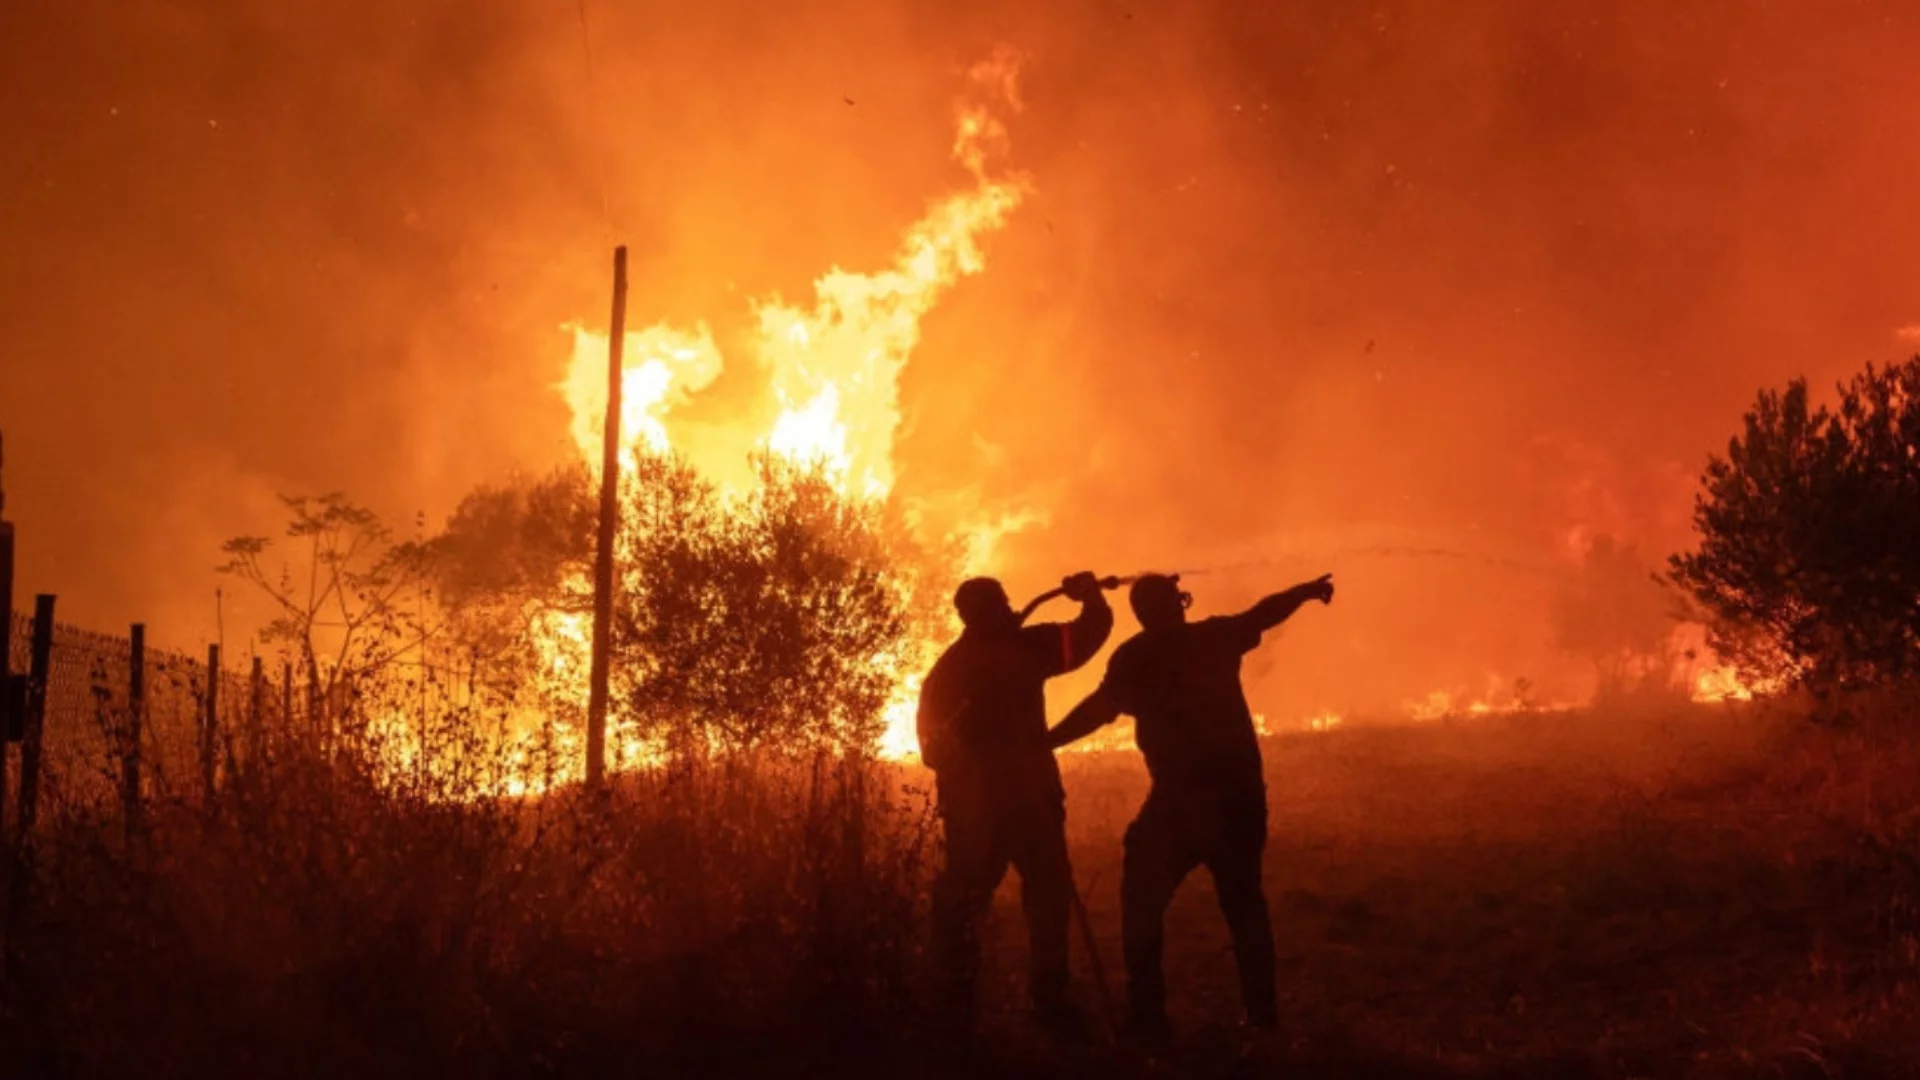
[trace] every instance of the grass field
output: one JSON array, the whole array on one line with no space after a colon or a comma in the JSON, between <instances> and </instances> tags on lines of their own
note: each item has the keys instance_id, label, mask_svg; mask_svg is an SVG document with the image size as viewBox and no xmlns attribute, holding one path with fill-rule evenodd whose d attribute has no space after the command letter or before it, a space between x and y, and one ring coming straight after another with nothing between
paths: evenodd
<instances>
[{"instance_id":1,"label":"grass field","mask_svg":"<svg viewBox=\"0 0 1920 1080\"><path fill-rule=\"evenodd\" d=\"M1165 1063L1184 1072L1217 1073L1291 1064L1313 1075L1796 1076L1920 1074L1920 750L1912 713L1885 703L1860 727L1834 732L1759 706L1674 706L1631 712L1521 715L1411 727L1342 730L1272 739L1266 747L1272 816L1266 878L1278 936L1283 1020L1280 1035L1254 1043L1232 1030L1239 1009L1228 941L1204 870L1189 879L1170 912L1168 974L1174 1021L1184 1035ZM1136 758L1117 755L1068 759L1069 819L1078 876L1117 991L1119 835L1145 784ZM1000 895L996 997L1018 1003L1021 946L1011 887Z\"/></svg>"},{"instance_id":2,"label":"grass field","mask_svg":"<svg viewBox=\"0 0 1920 1080\"><path fill-rule=\"evenodd\" d=\"M1110 1047L1057 1048L1031 1032L1024 1015L1024 936L1010 878L990 926L984 1032L970 1050L934 1050L926 1035L925 889L939 851L914 770L790 762L625 779L606 800L427 802L293 759L232 788L219 808L155 805L148 841L126 851L110 806L66 805L50 816L35 863L32 905L18 920L0 1048L0 1075L550 1076L611 1075L1767 1076L1920 1076L1920 712L1888 701L1845 730L1816 727L1783 708L1696 706L1512 716L1285 736L1267 741L1272 821L1267 873L1281 956L1282 1031L1256 1039L1240 1031L1232 959L1204 872L1190 879L1171 910L1168 969L1177 1044L1154 1060ZM1136 755L1068 755L1070 842L1107 973L1119 992L1119 834L1145 791ZM1097 999L1075 934L1078 988L1090 1009Z\"/></svg>"}]
</instances>

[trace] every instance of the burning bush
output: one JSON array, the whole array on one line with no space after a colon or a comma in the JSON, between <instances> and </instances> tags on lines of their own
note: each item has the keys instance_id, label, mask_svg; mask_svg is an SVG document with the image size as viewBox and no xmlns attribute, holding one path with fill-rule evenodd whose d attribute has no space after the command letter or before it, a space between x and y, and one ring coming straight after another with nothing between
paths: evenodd
<instances>
[{"instance_id":1,"label":"burning bush","mask_svg":"<svg viewBox=\"0 0 1920 1080\"><path fill-rule=\"evenodd\" d=\"M619 596L617 658L633 723L678 745L706 740L730 747L753 747L770 743L826 745L845 750L870 750L881 734L882 711L913 654L908 583L899 575L877 504L842 496L820 472L803 471L772 457L759 459L756 486L742 499L729 502L681 461L656 455L643 460L626 491L624 586Z\"/></svg>"},{"instance_id":2,"label":"burning bush","mask_svg":"<svg viewBox=\"0 0 1920 1080\"><path fill-rule=\"evenodd\" d=\"M257 736L200 782L187 727L149 727L151 742L189 740L184 754L154 745L139 818L64 771L49 785L31 860L0 844L9 870L0 1030L8 1061L35 1075L229 1075L601 1074L640 1061L669 1072L777 1065L851 1043L908 1054L925 1023L921 963L932 817L900 766L843 750L869 747L913 619L881 506L839 496L822 476L768 465L747 497L725 500L678 461L651 457L627 483L621 534L620 661L630 667L627 707L738 753L686 756L676 769L628 773L598 792L554 786L554 777L578 773L578 746L557 746L570 770L555 768L554 723L537 754L502 730L519 704L473 686L485 678L448 663L467 643L443 628L483 625L482 608L532 596L559 609L579 601L572 563L584 561L566 476L470 499L446 537L396 546L376 517L337 497L291 501L294 566L271 569L266 540L230 544L233 572L284 600L274 634L322 684L246 721ZM444 621L416 570L447 587ZM73 766L122 776L101 750Z\"/></svg>"},{"instance_id":3,"label":"burning bush","mask_svg":"<svg viewBox=\"0 0 1920 1080\"><path fill-rule=\"evenodd\" d=\"M1694 513L1700 549L1671 558L1672 577L1710 614L1710 642L1717 652L1736 663L1749 681L1779 680L1828 690L1913 675L1920 657L1920 356L1900 366L1868 369L1842 388L1838 411L1811 407L1804 379L1791 382L1784 392L1762 391L1724 458L1710 458Z\"/></svg>"},{"instance_id":4,"label":"burning bush","mask_svg":"<svg viewBox=\"0 0 1920 1080\"><path fill-rule=\"evenodd\" d=\"M636 451L631 470L623 470L617 553L614 672L616 752L628 760L653 748L747 749L776 745L870 752L881 734L882 714L919 660L936 608L924 600L938 591L929 559L879 502L843 494L828 474L774 457L757 458L752 487L729 496L675 455ZM460 505L444 534L428 544L458 642L483 660L484 676L501 695L574 726L584 702L592 543L591 478L585 470L564 470L541 480L476 491Z\"/></svg>"}]
</instances>

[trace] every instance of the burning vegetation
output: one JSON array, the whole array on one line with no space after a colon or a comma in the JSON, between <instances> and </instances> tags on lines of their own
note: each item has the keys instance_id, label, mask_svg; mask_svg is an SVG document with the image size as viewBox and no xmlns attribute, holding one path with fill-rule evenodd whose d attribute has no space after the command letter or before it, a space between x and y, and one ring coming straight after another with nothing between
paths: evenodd
<instances>
[{"instance_id":1,"label":"burning vegetation","mask_svg":"<svg viewBox=\"0 0 1920 1080\"><path fill-rule=\"evenodd\" d=\"M860 266L814 273L801 297L762 290L738 325L675 317L630 333L567 320L565 368L541 404L565 433L558 466L462 484L443 528L404 534L345 494L284 498L285 529L225 544L220 601L248 614L248 656L190 656L55 624L52 599L6 624L0 702L22 748L0 760L0 1072L6 1075L843 1074L860 1061L875 1075L1244 1075L1249 1068L1341 1075L1910 1075L1920 1049L1920 706L1920 358L1851 376L1828 406L1803 378L1765 387L1698 480L1687 550L1647 521L1584 443L1532 443L1577 461L1545 482L1574 509L1480 508L1541 543L1509 559L1471 523L1445 545L1366 541L1393 410L1464 413L1493 428L1510 403L1410 390L1402 404L1352 405L1379 428L1356 443L1309 417L1286 445L1271 414L1211 426L1173 384L1215 378L1196 351L1092 376L1036 348L1027 365L1087 395L1155 399L1091 435L1065 416L1046 453L1086 458L1080 491L986 479L1020 434L938 428L996 411L1037 428L1038 403L1000 411L963 378L938 387L962 404L916 429L907 390L936 313L953 308L999 337L1046 334L968 298L1045 233L1075 225L1012 151L1024 97L1018 52L1002 48L955 72L963 90L940 144L959 186L919 201ZM1148 1048L1115 1039L1108 982L1130 919L1121 902L1148 782L1128 726L1107 726L1042 762L1065 778L1060 863L1076 923L1070 980L1099 1023L1078 1043L1041 1037L1017 1007L1021 943L987 935L980 1029L953 1044L930 900L957 819L920 764L915 715L930 665L955 638L961 579L1039 565L1073 547L1075 530L1125 534L1096 548L1129 574L1174 551L1204 554L1185 574L1211 614L1325 557L1373 620L1332 625L1323 643L1271 639L1243 673L1253 689L1247 777L1266 839L1243 846L1236 929L1271 903L1278 929L1277 1018L1261 1033L1226 1027L1237 978L1205 896L1185 889L1166 908L1171 1037ZM1168 291L1248 300L1225 262L1104 323L1123 365L1164 345L1150 327L1199 319ZM1240 560L1220 552L1259 531L1258 496L1337 527L1295 529ZM1105 243L1124 253L1195 186L1172 177ZM1323 446L1357 460L1314 481L1245 460ZM1355 377L1318 375L1329 398L1402 378L1367 338ZM1453 470L1428 462L1397 477L1409 505L1455 497ZM1398 200L1412 185L1399 162L1335 163ZM595 633L607 646L605 754L591 736ZM1202 835L1203 799L1157 821L1169 845ZM1246 365L1207 392L1249 399L1278 379ZM1561 86L1527 108L1599 109L1600 90ZM1015 903L984 871L968 888L1005 923ZM1509 590L1463 618L1438 598L1488 590ZM981 775L972 794L984 821L1009 777ZM1403 667L1379 662L1389 623L1409 652ZM0 568L12 589L14 528L0 520ZM1148 660L1145 697L1166 697L1166 661ZM596 594L596 542L610 544L610 586ZM1271 106L1250 100L1233 122L1264 123ZM1088 662L1062 630L1062 669ZM1283 595L1333 597L1325 577Z\"/></svg>"}]
</instances>

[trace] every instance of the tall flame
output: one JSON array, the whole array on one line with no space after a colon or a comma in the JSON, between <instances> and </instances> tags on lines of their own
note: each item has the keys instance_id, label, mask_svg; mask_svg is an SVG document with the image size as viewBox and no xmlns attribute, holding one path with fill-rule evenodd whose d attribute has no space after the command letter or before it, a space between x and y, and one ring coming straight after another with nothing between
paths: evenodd
<instances>
[{"instance_id":1,"label":"tall flame","mask_svg":"<svg viewBox=\"0 0 1920 1080\"><path fill-rule=\"evenodd\" d=\"M690 334L660 325L625 337L621 389L621 469L635 470L633 440L642 438L653 452L665 451L671 445L666 426L667 415L718 376L723 359L705 325ZM587 461L597 467L607 400L606 359L608 337L573 324L574 349L572 363L562 388L573 411L572 433Z\"/></svg>"},{"instance_id":2,"label":"tall flame","mask_svg":"<svg viewBox=\"0 0 1920 1080\"><path fill-rule=\"evenodd\" d=\"M972 177L971 187L938 200L907 230L892 264L865 275L832 268L815 280L812 303L797 304L772 296L753 304L755 334L749 347L769 377L775 417L741 416L717 426L704 420L697 434L676 429L676 411L716 379L726 364L706 325L689 331L660 324L626 337L622 378L621 469L636 469L633 446L638 439L657 452L672 448L719 484L742 475L750 453L763 450L808 465L823 465L844 495L884 500L894 485L893 446L899 420L898 383L920 336L920 320L958 280L985 269L981 238L1001 227L1029 189L1024 176L995 172L1006 151L1006 130L996 110L1019 110L1016 56L1004 48L969 71L969 91L959 110L953 155ZM571 369L559 386L573 413L572 433L584 460L597 474L605 408L606 335L571 325L574 342ZM916 753L912 716L921 657L902 658L880 751L895 757ZM534 629L555 673L584 672L584 637L576 617L552 617ZM987 543L1014 525L1004 521L969 524L963 530Z\"/></svg>"},{"instance_id":3,"label":"tall flame","mask_svg":"<svg viewBox=\"0 0 1920 1080\"><path fill-rule=\"evenodd\" d=\"M847 494L882 499L892 491L899 378L919 340L920 320L959 279L985 269L980 239L1001 227L1029 189L1019 174L995 175L991 166L1005 154L1006 132L994 109L1019 109L1016 57L1003 49L969 72L970 94L961 106L953 154L974 180L971 188L940 199L907 230L892 265L866 275L832 268L815 280L811 305L791 304L774 295L753 304L756 333L749 347L767 372L778 411L771 423L745 415L689 440L675 430L675 411L718 376L725 363L706 326L689 331L661 325L628 335L624 347L622 446L642 437L653 450L675 448L711 477L737 476L749 453L760 448L806 464L824 463ZM606 335L574 325L574 351L569 374L560 387L573 411L573 434L585 461L597 467L605 400Z\"/></svg>"}]
</instances>

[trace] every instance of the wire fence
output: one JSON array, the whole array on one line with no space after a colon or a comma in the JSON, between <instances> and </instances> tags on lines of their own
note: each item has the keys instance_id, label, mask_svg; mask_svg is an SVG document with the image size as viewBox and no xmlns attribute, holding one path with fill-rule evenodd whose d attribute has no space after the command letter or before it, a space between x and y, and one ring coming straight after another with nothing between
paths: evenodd
<instances>
[{"instance_id":1,"label":"wire fence","mask_svg":"<svg viewBox=\"0 0 1920 1080\"><path fill-rule=\"evenodd\" d=\"M193 796L266 751L269 732L285 733L304 708L306 689L285 666L270 672L265 665L221 666L209 709L208 658L144 646L136 686L133 639L57 622L51 636L41 738L40 780L41 798L66 805L128 799L130 782L141 799ZM17 674L30 670L33 633L32 615L12 612L8 667ZM17 792L19 761L8 788Z\"/></svg>"},{"instance_id":2,"label":"wire fence","mask_svg":"<svg viewBox=\"0 0 1920 1080\"><path fill-rule=\"evenodd\" d=\"M505 739L507 710L480 685L478 662L390 659L382 679L326 679L308 680L299 665L249 656L229 659L142 646L137 665L133 638L55 622L52 626L37 770L37 806L122 813L132 829L154 804L211 805L231 784L297 759L331 758L348 748L397 776L404 771L418 790L511 791L560 776L573 752L549 730L512 754L484 741ZM13 834L22 818L25 747L0 756L0 838ZM18 677L32 669L34 617L12 612L8 667ZM210 661L218 660L217 678L209 681Z\"/></svg>"}]
</instances>

